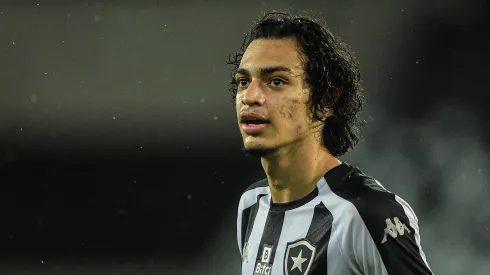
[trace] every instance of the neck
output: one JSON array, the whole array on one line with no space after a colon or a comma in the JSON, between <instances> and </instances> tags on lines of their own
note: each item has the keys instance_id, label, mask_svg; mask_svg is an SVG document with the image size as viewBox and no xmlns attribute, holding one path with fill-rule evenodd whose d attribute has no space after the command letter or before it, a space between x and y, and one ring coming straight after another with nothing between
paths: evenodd
<instances>
[{"instance_id":1,"label":"neck","mask_svg":"<svg viewBox=\"0 0 490 275\"><path fill-rule=\"evenodd\" d=\"M329 151L318 142L312 142L312 140L301 140L296 143L280 148L273 156L262 157L262 165L267 176L271 191L272 201L275 203L281 203L290 202L302 198L314 190L318 181L331 169L337 166L341 163L338 159L331 155Z\"/></svg>"}]
</instances>

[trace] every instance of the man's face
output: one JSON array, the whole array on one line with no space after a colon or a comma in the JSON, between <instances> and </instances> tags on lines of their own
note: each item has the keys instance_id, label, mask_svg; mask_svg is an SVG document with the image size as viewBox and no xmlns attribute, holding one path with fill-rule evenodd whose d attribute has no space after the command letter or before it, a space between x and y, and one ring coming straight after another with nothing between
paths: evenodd
<instances>
[{"instance_id":1,"label":"man's face","mask_svg":"<svg viewBox=\"0 0 490 275\"><path fill-rule=\"evenodd\" d=\"M294 40L290 39L259 39L253 41L246 50L242 58L239 68L235 77L238 88L236 100L236 106L238 122L243 139L245 150L263 156L276 151L282 147L293 144L312 133L312 118L308 103L310 95L307 87L304 82L304 74L303 65Z\"/></svg>"}]
</instances>

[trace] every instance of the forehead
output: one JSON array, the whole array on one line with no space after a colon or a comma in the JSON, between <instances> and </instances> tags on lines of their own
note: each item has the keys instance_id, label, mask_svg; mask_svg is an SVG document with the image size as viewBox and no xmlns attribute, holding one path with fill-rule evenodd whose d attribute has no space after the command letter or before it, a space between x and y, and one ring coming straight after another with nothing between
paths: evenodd
<instances>
[{"instance_id":1,"label":"forehead","mask_svg":"<svg viewBox=\"0 0 490 275\"><path fill-rule=\"evenodd\" d=\"M290 39L258 39L251 42L247 48L241 60L240 67L252 70L265 67L274 66L282 66L290 68L292 70L302 70L302 61L301 61L297 46L294 40Z\"/></svg>"}]
</instances>

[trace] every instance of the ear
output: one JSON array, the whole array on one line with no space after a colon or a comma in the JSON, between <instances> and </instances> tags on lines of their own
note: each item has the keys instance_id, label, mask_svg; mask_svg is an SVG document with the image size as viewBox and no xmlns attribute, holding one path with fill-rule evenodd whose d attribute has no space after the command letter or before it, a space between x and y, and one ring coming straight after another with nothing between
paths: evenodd
<instances>
[{"instance_id":1,"label":"ear","mask_svg":"<svg viewBox=\"0 0 490 275\"><path fill-rule=\"evenodd\" d=\"M334 114L333 105L334 104L338 101L341 95L341 93L339 89L334 87L332 87L330 91L331 93L331 99L333 100L332 105L331 107L326 107L323 109L318 111L317 115L323 120L324 120L333 115Z\"/></svg>"},{"instance_id":2,"label":"ear","mask_svg":"<svg viewBox=\"0 0 490 275\"><path fill-rule=\"evenodd\" d=\"M322 110L318 110L317 113L318 117L322 119L323 120L324 120L333 115L333 109L331 108L326 108Z\"/></svg>"}]
</instances>

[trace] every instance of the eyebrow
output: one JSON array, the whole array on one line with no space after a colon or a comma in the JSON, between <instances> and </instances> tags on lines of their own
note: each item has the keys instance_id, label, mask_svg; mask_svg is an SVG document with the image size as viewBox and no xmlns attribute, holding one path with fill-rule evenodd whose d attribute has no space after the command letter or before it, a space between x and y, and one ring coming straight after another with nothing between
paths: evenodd
<instances>
[{"instance_id":1,"label":"eyebrow","mask_svg":"<svg viewBox=\"0 0 490 275\"><path fill-rule=\"evenodd\" d=\"M283 66L273 66L269 67L259 68L259 74L261 77L267 75L269 75L275 72L286 72L290 74L292 74L292 70L290 68ZM240 68L237 70L237 74L241 74L243 75L250 76L251 75L250 71L244 68Z\"/></svg>"}]
</instances>

